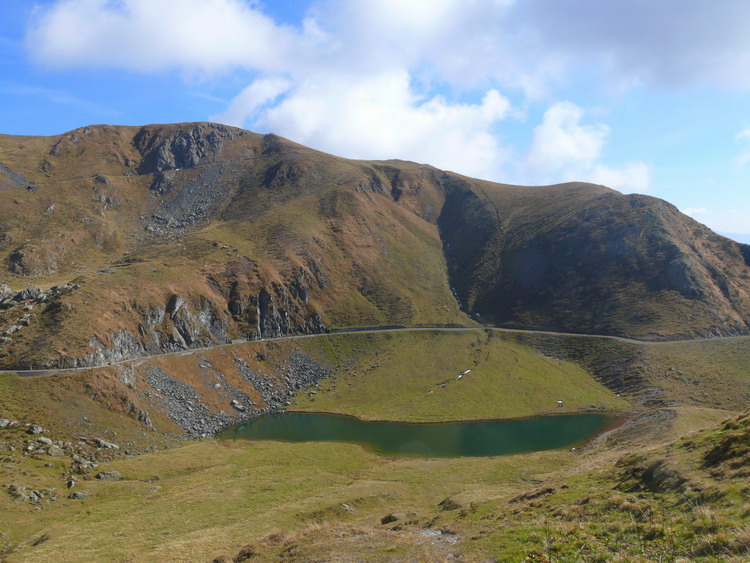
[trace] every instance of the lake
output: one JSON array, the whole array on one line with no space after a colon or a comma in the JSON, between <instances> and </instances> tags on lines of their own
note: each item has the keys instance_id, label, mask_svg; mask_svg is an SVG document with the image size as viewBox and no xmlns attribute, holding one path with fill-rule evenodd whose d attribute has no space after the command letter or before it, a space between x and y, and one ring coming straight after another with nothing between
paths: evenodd
<instances>
[{"instance_id":1,"label":"lake","mask_svg":"<svg viewBox=\"0 0 750 563\"><path fill-rule=\"evenodd\" d=\"M356 443L383 454L398 455L414 455L434 457L493 456L554 449L579 445L611 426L616 420L615 416L602 414L587 414L546 416L509 420L433 423L370 422L347 416L322 413L285 412L260 417L225 431L220 437L224 439L275 440L295 442L328 441Z\"/></svg>"}]
</instances>

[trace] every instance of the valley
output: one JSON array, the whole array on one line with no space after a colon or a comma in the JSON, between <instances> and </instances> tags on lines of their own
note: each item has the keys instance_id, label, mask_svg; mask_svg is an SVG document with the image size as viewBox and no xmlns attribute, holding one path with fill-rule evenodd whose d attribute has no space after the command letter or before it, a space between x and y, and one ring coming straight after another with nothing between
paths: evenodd
<instances>
[{"instance_id":1,"label":"valley","mask_svg":"<svg viewBox=\"0 0 750 563\"><path fill-rule=\"evenodd\" d=\"M290 560L524 561L742 559L750 550L746 471L750 399L750 247L718 235L662 200L580 182L532 187L490 183L407 161L355 161L321 153L278 137L210 123L137 126L90 126L52 137L0 136L0 559L9 561ZM482 421L588 414L620 417L624 423L577 447L490 457L421 457L380 455L353 443L223 440L216 434L259 416L279 412L346 414L364 421L411 423Z\"/></svg>"},{"instance_id":2,"label":"valley","mask_svg":"<svg viewBox=\"0 0 750 563\"><path fill-rule=\"evenodd\" d=\"M223 554L234 556L250 541L257 557L330 558L339 550L383 560L394 557L440 559L459 552L470 561L490 555L522 559L544 544L544 533L559 539L548 548L560 555L570 548L570 528L585 536L591 526L615 526L604 544L591 547L609 554L615 541L623 553L637 554L644 550L628 515L637 510L668 510L671 518L680 519L681 547L658 543L648 548L676 552L703 540L696 507L675 505L668 488L644 502L643 493L609 492L631 451L659 458L663 449L701 429L710 428L747 404L750 393L747 338L688 343L631 344L608 339L465 329L335 334L235 345L84 371L32 377L3 376L0 411L21 420L19 426L3 433L5 449L0 477L34 490L55 489L51 497L18 503L9 494L0 500L6 519L4 537L8 560L89 559L95 558L139 560L147 553L168 559L208 560ZM127 404L145 408L151 368L156 368L202 392L201 403L219 411L231 411L230 400L210 395L220 371L225 393L231 385L265 406L229 368L240 358L280 381L292 355L305 354L327 370L316 383L292 396L286 410L339 412L376 420L435 421L510 418L557 412L557 398L564 399L564 412L627 412L628 422L580 451L553 451L484 458L420 458L380 456L354 444L250 442L206 439L186 445L179 437L185 430L158 407L148 406L148 425ZM84 451L66 448L64 458L46 455L44 449L25 456L26 421L42 425L46 437L83 446ZM724 498L707 518L732 518L742 503L742 493ZM572 507L588 494L591 483L598 483L590 514L548 516L555 510L590 510ZM622 387L621 397L602 384L611 369L641 384ZM119 444L120 451L85 446L80 437ZM95 460L96 467L80 466L73 456ZM113 481L94 477L115 470L121 475ZM85 491L83 499L67 499L71 491ZM71 475L78 481L73 489L64 490ZM455 376L469 366L473 370L459 381ZM619 493L625 507L610 505ZM577 361L551 356L552 349ZM498 529L515 529L511 540ZM119 380L133 369L128 386ZM534 345L518 343L524 339L538 339ZM182 525L171 525L176 513Z\"/></svg>"}]
</instances>

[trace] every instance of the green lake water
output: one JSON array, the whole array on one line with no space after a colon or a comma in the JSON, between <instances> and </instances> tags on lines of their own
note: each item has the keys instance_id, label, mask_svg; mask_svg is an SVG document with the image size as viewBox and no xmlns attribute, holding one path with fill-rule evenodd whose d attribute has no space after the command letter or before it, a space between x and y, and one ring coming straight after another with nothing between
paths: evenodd
<instances>
[{"instance_id":1,"label":"green lake water","mask_svg":"<svg viewBox=\"0 0 750 563\"><path fill-rule=\"evenodd\" d=\"M613 424L616 420L612 415L591 414L544 416L523 419L463 422L430 423L368 422L348 416L319 413L286 412L261 417L228 430L221 435L223 439L274 440L295 442L332 441L356 443L383 454L416 455L433 457L492 456L570 447L584 442Z\"/></svg>"}]
</instances>

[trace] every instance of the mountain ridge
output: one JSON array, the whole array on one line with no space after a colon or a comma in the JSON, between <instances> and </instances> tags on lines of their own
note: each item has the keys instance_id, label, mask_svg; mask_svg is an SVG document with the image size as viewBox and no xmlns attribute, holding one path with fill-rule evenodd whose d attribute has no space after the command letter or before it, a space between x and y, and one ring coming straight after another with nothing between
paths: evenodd
<instances>
[{"instance_id":1,"label":"mountain ridge","mask_svg":"<svg viewBox=\"0 0 750 563\"><path fill-rule=\"evenodd\" d=\"M327 331L331 328L374 325L473 324L470 318L494 325L658 339L747 334L750 321L750 247L721 237L661 200L579 182L537 187L512 186L477 180L407 161L354 161L316 151L271 134L262 135L218 124L193 123L142 126L87 126L53 137L0 136L0 253L6 266L0 281L15 287L0 304L0 364L5 367L72 367L219 343L238 338ZM14 302L12 294L30 282L44 288L73 282L78 288Z\"/></svg>"}]
</instances>

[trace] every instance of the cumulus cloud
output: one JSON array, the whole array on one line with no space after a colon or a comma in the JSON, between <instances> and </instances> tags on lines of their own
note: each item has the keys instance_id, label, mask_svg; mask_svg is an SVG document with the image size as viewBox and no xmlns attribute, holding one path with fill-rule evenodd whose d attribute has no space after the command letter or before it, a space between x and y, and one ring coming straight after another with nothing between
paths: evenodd
<instances>
[{"instance_id":1,"label":"cumulus cloud","mask_svg":"<svg viewBox=\"0 0 750 563\"><path fill-rule=\"evenodd\" d=\"M284 78L264 78L256 80L240 92L229 104L225 111L214 116L213 119L229 125L244 126L250 119L255 117L261 107L271 102L290 89L292 83Z\"/></svg>"},{"instance_id":2,"label":"cumulus cloud","mask_svg":"<svg viewBox=\"0 0 750 563\"><path fill-rule=\"evenodd\" d=\"M497 178L507 153L492 131L493 125L506 117L511 108L508 100L495 90L489 90L478 103L450 103L442 96L422 97L411 88L409 72L402 70L378 74L358 80L346 76L328 75L322 79L304 80L279 103L262 112L253 124L257 129L277 131L298 141L328 151L354 158L400 158L435 164L441 167L483 177Z\"/></svg>"},{"instance_id":3,"label":"cumulus cloud","mask_svg":"<svg viewBox=\"0 0 750 563\"><path fill-rule=\"evenodd\" d=\"M488 179L503 180L511 176L506 166L511 149L502 144L498 125L511 114L511 105L500 89L520 91L527 100L544 96L550 83L562 79L574 56L581 50L605 52L609 62L630 60L624 39L596 0L574 0L575 10L549 0L522 2L509 0L317 0L298 26L281 25L265 14L258 3L240 0L59 0L39 9L27 36L27 46L34 59L50 67L104 67L151 73L178 68L190 76L217 78L238 70L255 76L214 119L237 125L272 131L317 148L351 157L372 158L404 157ZM584 179L606 183L627 191L648 189L649 167L637 161L615 169L598 162L610 130L605 124L582 125L582 110L572 103L553 104L535 131L523 172L531 178ZM581 17L598 29L586 31L599 46L583 45L579 34L552 29L551 19L574 20ZM661 12L650 3L640 0L633 5L643 27ZM635 67L636 75L649 77Z\"/></svg>"},{"instance_id":4,"label":"cumulus cloud","mask_svg":"<svg viewBox=\"0 0 750 563\"><path fill-rule=\"evenodd\" d=\"M750 3L744 0L724 0L717 2L710 0L634 0L615 2L603 2L599 0L534 0L515 4L513 22L532 26L541 42L584 65L595 63L603 64L609 71L610 78L618 82L629 80L655 86L672 87L700 84L707 84L746 90L750 87L750 75L746 71L750 63Z\"/></svg>"},{"instance_id":5,"label":"cumulus cloud","mask_svg":"<svg viewBox=\"0 0 750 563\"><path fill-rule=\"evenodd\" d=\"M588 125L580 123L584 115L583 109L570 102L558 102L550 107L545 113L541 124L534 128L532 141L525 165L525 176L530 182L539 183L578 180L583 180L605 185L626 192L643 192L648 190L650 181L650 172L648 166L642 162L627 163L623 168L612 168L596 163L600 158L610 130L605 124L597 123Z\"/></svg>"},{"instance_id":6,"label":"cumulus cloud","mask_svg":"<svg viewBox=\"0 0 750 563\"><path fill-rule=\"evenodd\" d=\"M35 60L47 66L59 68L80 67L101 67L120 68L138 72L152 72L172 67L212 74L240 67L274 70L280 68L296 49L296 33L287 27L277 25L269 18L240 0L122 0L118 2L107 0L61 0L45 8L40 8L26 38L27 47Z\"/></svg>"},{"instance_id":7,"label":"cumulus cloud","mask_svg":"<svg viewBox=\"0 0 750 563\"><path fill-rule=\"evenodd\" d=\"M527 161L527 165L532 171L561 172L565 175L567 169L577 170L583 168L589 168L600 154L609 131L608 127L602 124L584 125L579 123L583 115L583 110L571 102L560 102L555 104L545 112L542 123L534 129L532 142Z\"/></svg>"},{"instance_id":8,"label":"cumulus cloud","mask_svg":"<svg viewBox=\"0 0 750 563\"><path fill-rule=\"evenodd\" d=\"M613 168L601 165L596 165L591 173L582 177L594 183L608 186L625 193L645 193L650 190L651 174L650 166L642 161L625 163L621 168Z\"/></svg>"}]
</instances>

